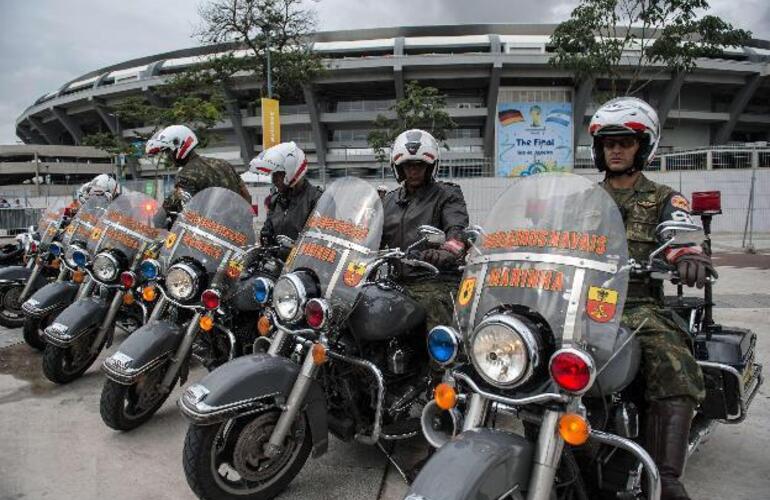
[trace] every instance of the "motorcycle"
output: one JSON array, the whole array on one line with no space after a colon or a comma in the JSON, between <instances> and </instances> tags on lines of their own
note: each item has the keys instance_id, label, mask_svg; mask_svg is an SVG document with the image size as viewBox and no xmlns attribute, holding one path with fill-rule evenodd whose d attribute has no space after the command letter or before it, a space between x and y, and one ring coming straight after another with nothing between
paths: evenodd
<instances>
[{"instance_id":1,"label":"motorcycle","mask_svg":"<svg viewBox=\"0 0 770 500\"><path fill-rule=\"evenodd\" d=\"M545 174L517 181L495 204L469 255L456 303L456 327L438 326L428 334L430 358L445 368L443 380L434 390L434 398L423 410L422 427L427 441L437 449L415 479L406 498L412 500L498 498L529 499L580 498L660 498L660 477L654 461L639 443L640 415L644 401L634 383L639 370L641 353L638 338L620 324L631 271L658 279L674 279L673 268L657 257L679 237L699 227L689 222L666 222L657 229L663 243L644 264L628 260L623 221L614 201L602 188L574 174ZM714 370L714 383L708 389L707 401L721 396L721 413L708 411L706 403L699 408L690 438L692 452L709 428L696 422L742 419L762 380L761 367L753 358L754 333L723 328L717 332L697 326L705 302L692 305L693 319L690 323L695 345L703 345L707 360L696 356L702 366ZM523 433L511 431L512 420L523 422Z\"/></svg>"},{"instance_id":2,"label":"motorcycle","mask_svg":"<svg viewBox=\"0 0 770 500\"><path fill-rule=\"evenodd\" d=\"M75 250L86 248L89 236L107 208L109 201L103 197L93 197L83 204L65 228L59 227L59 234L49 245L48 254L59 262L59 271L55 280L33 290L33 285L24 295L31 293L28 299L22 303L24 340L31 346L41 351L45 349L46 343L43 337L43 332L65 307L73 302L79 294L89 292L90 283L85 273L77 270L77 263L72 260Z\"/></svg>"},{"instance_id":3,"label":"motorcycle","mask_svg":"<svg viewBox=\"0 0 770 500\"><path fill-rule=\"evenodd\" d=\"M143 255L164 234L165 212L155 200L139 192L127 192L113 201L90 233L85 248L76 247L71 256L72 263L88 277L88 291L83 293L72 303L66 307L44 331L45 348L43 356L43 372L48 379L59 384L68 383L80 377L97 358L102 349L111 345L117 324L130 333L143 323L147 315L145 306L134 292L137 282L136 272Z\"/></svg>"},{"instance_id":4,"label":"motorcycle","mask_svg":"<svg viewBox=\"0 0 770 500\"><path fill-rule=\"evenodd\" d=\"M37 230L31 227L29 232L17 238L21 253L19 257L25 265L9 265L0 269L0 325L10 328L16 328L22 326L24 322L24 315L21 306L29 295L43 286L55 277L58 272L59 260L47 251L51 243L58 234L58 230L62 222L62 215L56 212L46 210L42 214L37 226ZM32 346L39 349L43 346Z\"/></svg>"},{"instance_id":5,"label":"motorcycle","mask_svg":"<svg viewBox=\"0 0 770 500\"><path fill-rule=\"evenodd\" d=\"M237 194L222 188L209 188L196 194L177 217L157 259L146 259L141 266L143 278L149 281L142 294L157 300L148 322L122 343L118 351L104 361L103 367L106 377L100 400L100 413L105 424L113 429L126 431L137 427L149 420L165 401L178 381L181 385L187 380L192 356L201 360L209 370L252 349L256 338L256 323L261 305L255 300L254 283L262 277L279 275L281 264L262 249L254 247L251 207Z\"/></svg>"},{"instance_id":6,"label":"motorcycle","mask_svg":"<svg viewBox=\"0 0 770 500\"><path fill-rule=\"evenodd\" d=\"M427 396L429 373L424 344L425 311L390 278L390 272L397 265L413 265L438 274L438 270L428 263L407 258L407 252L397 249L379 250L383 224L383 209L378 196L371 184L353 177L338 180L323 193L285 264L281 277L274 283L259 283L264 302L272 296L272 306L260 320L260 332L272 332L268 351L230 361L186 389L178 405L190 423L185 440L183 459L187 482L199 498L274 498L293 480L312 451L315 458L326 452L329 431L343 440L381 446L380 442L410 438L419 432L419 411ZM424 227L424 234L437 232Z\"/></svg>"}]
</instances>

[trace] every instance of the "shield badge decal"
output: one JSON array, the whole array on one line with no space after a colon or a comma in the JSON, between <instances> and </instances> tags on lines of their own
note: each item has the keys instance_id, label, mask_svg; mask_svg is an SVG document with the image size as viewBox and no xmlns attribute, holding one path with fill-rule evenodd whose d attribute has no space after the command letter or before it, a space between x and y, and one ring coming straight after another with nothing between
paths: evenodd
<instances>
[{"instance_id":1,"label":"shield badge decal","mask_svg":"<svg viewBox=\"0 0 770 500\"><path fill-rule=\"evenodd\" d=\"M347 267L343 275L343 281L347 286L351 287L355 287L360 283L364 276L366 270L366 266L364 264L356 262L350 262Z\"/></svg>"},{"instance_id":2,"label":"shield badge decal","mask_svg":"<svg viewBox=\"0 0 770 500\"><path fill-rule=\"evenodd\" d=\"M588 296L586 304L586 314L593 320L600 323L606 323L610 321L615 317L619 293L612 289L591 286L588 292Z\"/></svg>"},{"instance_id":3,"label":"shield badge decal","mask_svg":"<svg viewBox=\"0 0 770 500\"><path fill-rule=\"evenodd\" d=\"M476 277L465 278L461 284L458 296L458 304L461 306L466 306L471 300L475 291L476 281Z\"/></svg>"},{"instance_id":4,"label":"shield badge decal","mask_svg":"<svg viewBox=\"0 0 770 500\"><path fill-rule=\"evenodd\" d=\"M165 241L165 247L169 249L173 247L174 243L176 242L177 236L175 233L169 233Z\"/></svg>"}]
</instances>

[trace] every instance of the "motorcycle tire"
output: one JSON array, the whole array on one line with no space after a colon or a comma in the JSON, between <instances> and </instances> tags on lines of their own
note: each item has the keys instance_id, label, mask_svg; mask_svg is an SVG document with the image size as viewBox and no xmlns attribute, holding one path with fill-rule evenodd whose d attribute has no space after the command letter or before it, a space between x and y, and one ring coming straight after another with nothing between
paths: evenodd
<instances>
[{"instance_id":1,"label":"motorcycle tire","mask_svg":"<svg viewBox=\"0 0 770 500\"><path fill-rule=\"evenodd\" d=\"M157 387L163 379L169 364L165 363L144 375L140 381L130 385L123 385L109 379L105 379L100 400L100 414L104 424L115 430L128 431L137 428L146 422L156 413L169 397L170 391L164 394L159 392L155 395L150 395L148 401L136 411L136 404L148 398L147 391L143 390L148 384L157 391ZM174 381L172 388L176 385L177 376Z\"/></svg>"},{"instance_id":2,"label":"motorcycle tire","mask_svg":"<svg viewBox=\"0 0 770 500\"><path fill-rule=\"evenodd\" d=\"M51 324L61 311L61 309L57 309L48 315L42 318L32 317L25 317L23 325L23 337L26 343L31 347L42 352L45 348L47 344L43 337L42 333L45 328Z\"/></svg>"},{"instance_id":3,"label":"motorcycle tire","mask_svg":"<svg viewBox=\"0 0 770 500\"><path fill-rule=\"evenodd\" d=\"M21 304L18 299L24 288L25 284L17 284L4 287L0 291L0 325L9 328L16 328L21 327L24 323L24 316L21 308Z\"/></svg>"},{"instance_id":4,"label":"motorcycle tire","mask_svg":"<svg viewBox=\"0 0 770 500\"><path fill-rule=\"evenodd\" d=\"M89 350L98 331L95 327L91 332L84 335L71 346L64 348L47 344L43 353L43 373L51 381L58 384L65 384L77 379L92 365L99 355L102 346L93 355Z\"/></svg>"},{"instance_id":5,"label":"motorcycle tire","mask_svg":"<svg viewBox=\"0 0 770 500\"><path fill-rule=\"evenodd\" d=\"M201 426L191 425L186 433L183 456L183 467L189 486L198 497L205 500L262 499L271 499L283 492L305 464L312 447L312 439L306 413L302 412L297 418L287 439L287 447L276 457L254 461L254 457L267 441L280 415L280 411L274 408L259 413L241 417L217 424ZM224 475L219 473L220 466L226 462L230 466ZM233 471L240 477L234 480ZM266 463L268 468L259 468Z\"/></svg>"}]
</instances>

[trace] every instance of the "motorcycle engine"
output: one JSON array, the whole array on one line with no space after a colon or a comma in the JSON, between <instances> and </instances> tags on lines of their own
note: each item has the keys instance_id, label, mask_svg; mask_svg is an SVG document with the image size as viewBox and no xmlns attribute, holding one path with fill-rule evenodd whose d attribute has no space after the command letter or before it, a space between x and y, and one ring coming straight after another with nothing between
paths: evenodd
<instances>
[{"instance_id":1,"label":"motorcycle engine","mask_svg":"<svg viewBox=\"0 0 770 500\"><path fill-rule=\"evenodd\" d=\"M413 347L394 338L390 340L387 348L387 352L386 356L388 369L393 375L402 375L406 374L415 357L415 350Z\"/></svg>"}]
</instances>

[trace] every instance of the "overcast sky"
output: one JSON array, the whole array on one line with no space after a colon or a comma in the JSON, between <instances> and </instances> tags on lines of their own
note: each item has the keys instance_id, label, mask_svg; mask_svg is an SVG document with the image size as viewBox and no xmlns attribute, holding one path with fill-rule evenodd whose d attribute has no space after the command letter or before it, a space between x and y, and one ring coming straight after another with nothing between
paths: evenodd
<instances>
[{"instance_id":1,"label":"overcast sky","mask_svg":"<svg viewBox=\"0 0 770 500\"><path fill-rule=\"evenodd\" d=\"M14 144L18 139L15 135L15 119L36 99L78 76L96 69L133 58L198 45L190 35L198 23L197 6L201 0L129 0L0 0L0 144ZM353 29L370 27L470 23L556 23L567 19L577 0L321 0L311 3L317 10L320 30ZM752 30L758 38L770 39L770 0L711 0L711 14L718 15L740 28Z\"/></svg>"}]
</instances>

